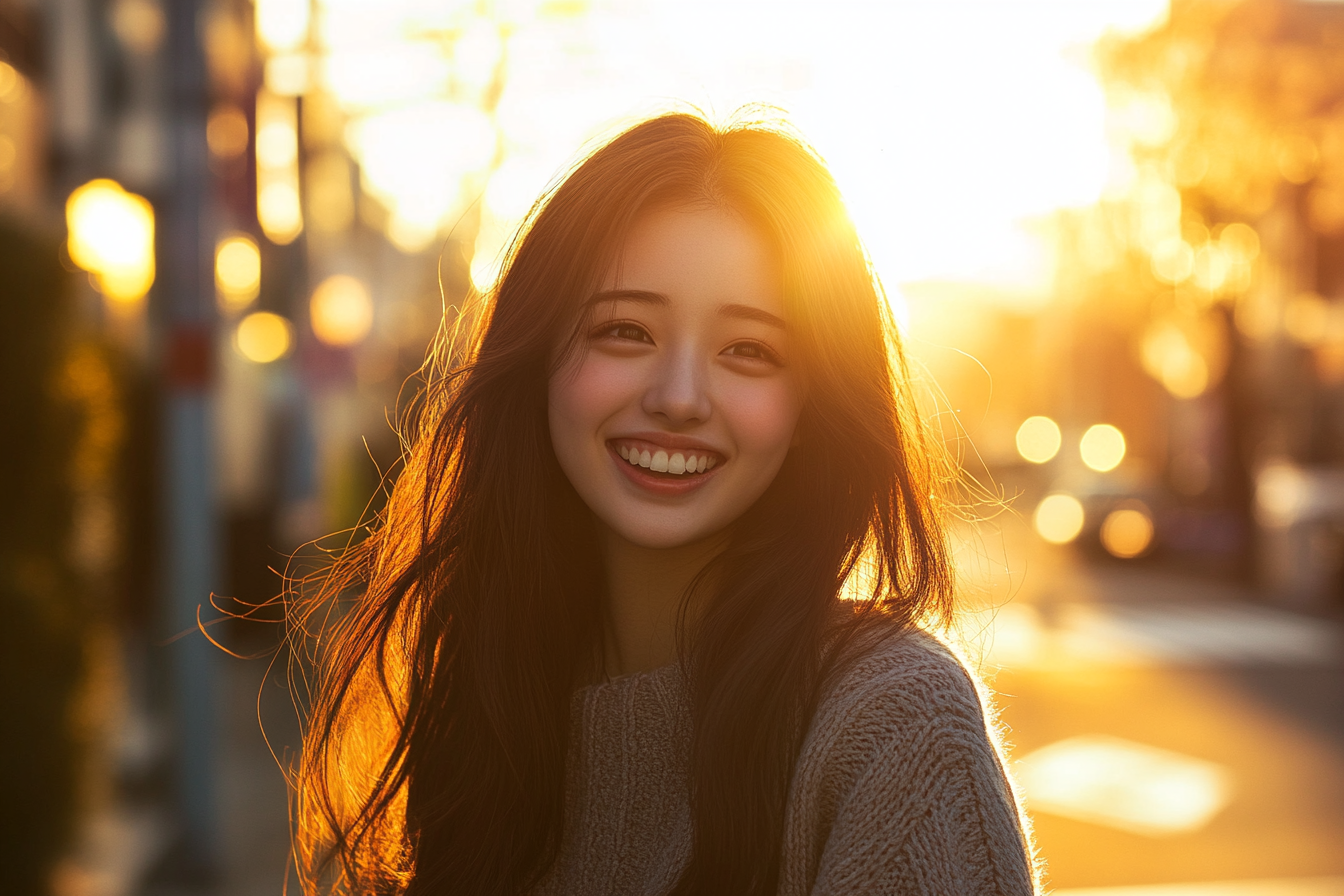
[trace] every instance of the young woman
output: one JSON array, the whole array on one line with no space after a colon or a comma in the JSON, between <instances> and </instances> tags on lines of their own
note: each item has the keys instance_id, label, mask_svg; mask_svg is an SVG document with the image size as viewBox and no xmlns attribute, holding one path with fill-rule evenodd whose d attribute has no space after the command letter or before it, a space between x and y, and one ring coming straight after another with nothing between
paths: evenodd
<instances>
[{"instance_id":1,"label":"young woman","mask_svg":"<svg viewBox=\"0 0 1344 896\"><path fill-rule=\"evenodd\" d=\"M309 612L334 600L299 780L298 862L310 891L382 894L1032 894L1032 854L971 678L925 629L950 613L952 578L939 511L940 453L920 426L889 311L826 167L796 139L762 125L715 126L681 113L640 123L595 152L539 203L514 244L498 286L484 301L464 344L445 337L407 438L405 464L378 529L338 560Z\"/></svg>"}]
</instances>

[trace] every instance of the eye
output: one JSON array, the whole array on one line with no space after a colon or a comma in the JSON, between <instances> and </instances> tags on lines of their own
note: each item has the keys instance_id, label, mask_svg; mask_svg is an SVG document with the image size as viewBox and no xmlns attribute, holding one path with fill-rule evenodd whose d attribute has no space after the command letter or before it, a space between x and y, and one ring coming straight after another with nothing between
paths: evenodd
<instances>
[{"instance_id":1,"label":"eye","mask_svg":"<svg viewBox=\"0 0 1344 896\"><path fill-rule=\"evenodd\" d=\"M778 366L783 366L783 359L777 352L762 343L751 341L745 341L732 344L723 353L732 357L764 362Z\"/></svg>"},{"instance_id":2,"label":"eye","mask_svg":"<svg viewBox=\"0 0 1344 896\"><path fill-rule=\"evenodd\" d=\"M652 338L642 326L628 321L619 321L603 324L594 333L595 338L629 342L635 342L652 343Z\"/></svg>"}]
</instances>

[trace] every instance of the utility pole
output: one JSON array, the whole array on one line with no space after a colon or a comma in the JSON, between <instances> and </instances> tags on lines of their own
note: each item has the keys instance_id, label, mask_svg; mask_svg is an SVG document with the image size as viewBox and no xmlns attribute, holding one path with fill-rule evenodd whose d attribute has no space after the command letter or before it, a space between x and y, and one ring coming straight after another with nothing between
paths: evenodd
<instances>
[{"instance_id":1,"label":"utility pole","mask_svg":"<svg viewBox=\"0 0 1344 896\"><path fill-rule=\"evenodd\" d=\"M202 0L167 0L168 112L172 174L163 212L158 251L161 259L164 384L163 407L163 511L164 601L171 633L192 632L170 644L177 772L177 812L181 835L178 869L190 878L207 881L215 874L215 793L216 649L196 630L199 606L209 610L209 595L218 584L217 527L213 495L210 433L214 312L211 257L204 229L208 181L206 131L208 90L201 38Z\"/></svg>"}]
</instances>

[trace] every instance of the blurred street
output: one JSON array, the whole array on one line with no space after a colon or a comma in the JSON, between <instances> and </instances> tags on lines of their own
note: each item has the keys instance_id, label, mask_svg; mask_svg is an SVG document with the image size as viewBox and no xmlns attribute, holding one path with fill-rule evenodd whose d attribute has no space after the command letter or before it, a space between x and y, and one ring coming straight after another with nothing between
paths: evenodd
<instances>
[{"instance_id":1,"label":"blurred street","mask_svg":"<svg viewBox=\"0 0 1344 896\"><path fill-rule=\"evenodd\" d=\"M985 541L985 549L1023 558L1012 601L964 627L971 655L979 647L999 703L1019 784L1025 790L1049 884L1071 894L1084 888L1152 887L1133 894L1244 894L1248 896L1323 896L1344 893L1344 636L1339 619L1284 610L1239 585L1162 568L1082 561L1074 551L1027 546L1022 524L1009 522L1000 542ZM1241 888L1173 889L1167 885L1241 881Z\"/></svg>"}]
</instances>

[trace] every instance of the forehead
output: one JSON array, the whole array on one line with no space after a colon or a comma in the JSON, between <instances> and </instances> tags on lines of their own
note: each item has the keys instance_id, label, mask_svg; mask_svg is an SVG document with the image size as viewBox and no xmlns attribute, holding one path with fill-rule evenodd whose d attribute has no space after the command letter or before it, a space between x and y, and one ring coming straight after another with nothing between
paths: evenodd
<instances>
[{"instance_id":1,"label":"forehead","mask_svg":"<svg viewBox=\"0 0 1344 896\"><path fill-rule=\"evenodd\" d=\"M655 209L639 215L627 234L602 285L604 290L640 290L661 293L673 301L751 304L781 317L785 316L779 257L762 233L742 218L725 210L692 207Z\"/></svg>"}]
</instances>

